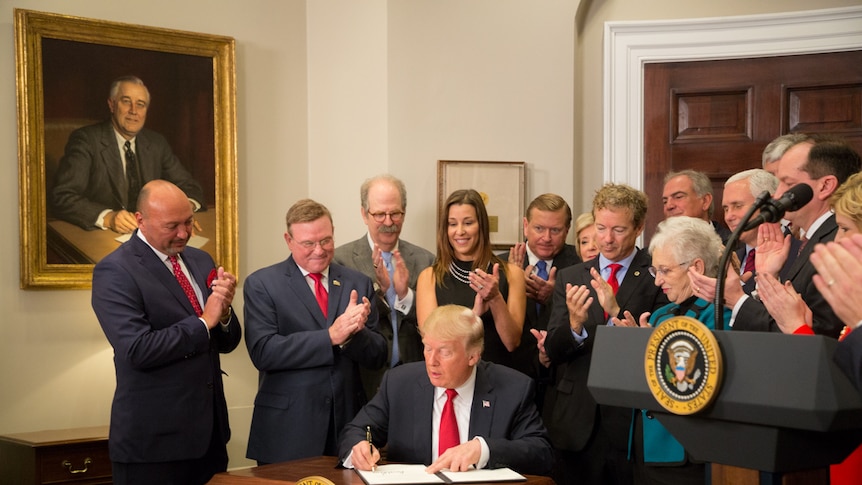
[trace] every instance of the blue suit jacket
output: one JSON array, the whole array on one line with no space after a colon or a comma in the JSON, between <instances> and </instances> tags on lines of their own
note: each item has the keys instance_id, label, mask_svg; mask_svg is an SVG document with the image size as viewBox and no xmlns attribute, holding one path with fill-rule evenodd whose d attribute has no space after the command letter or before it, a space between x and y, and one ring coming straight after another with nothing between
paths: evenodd
<instances>
[{"instance_id":1,"label":"blue suit jacket","mask_svg":"<svg viewBox=\"0 0 862 485\"><path fill-rule=\"evenodd\" d=\"M114 349L117 384L111 412L109 448L112 461L131 463L171 461L199 458L207 451L212 433L221 434L221 443L226 443L230 435L219 354L232 351L241 340L241 329L236 315L232 314L227 331L217 326L209 334L173 274L151 249L135 235L97 264L93 272L92 305L105 334ZM206 252L189 247L181 254L185 264L206 298L211 293L205 281L216 265Z\"/></svg>"},{"instance_id":2,"label":"blue suit jacket","mask_svg":"<svg viewBox=\"0 0 862 485\"><path fill-rule=\"evenodd\" d=\"M490 452L488 468L509 467L521 473L542 475L549 472L553 463L553 452L534 402L532 381L521 373L501 365L480 361L477 365L475 388L470 416L469 437L481 436L487 442ZM355 444L365 439L366 426L371 426L373 442L380 447L388 445L387 458L388 462L423 463L430 466L434 455L432 449L432 419L434 388L429 379L424 362L416 362L393 368L385 375L380 390L346 427L339 448L339 456L344 460Z\"/></svg>"},{"instance_id":3,"label":"blue suit jacket","mask_svg":"<svg viewBox=\"0 0 862 485\"><path fill-rule=\"evenodd\" d=\"M50 214L86 229L95 229L96 218L105 209L118 210L127 207L128 189L123 167L124 162L117 144L115 133L110 120L81 128L71 134L66 146L64 155L60 161L50 199ZM142 129L135 138L136 153L143 184L155 179L163 179L172 182L185 192L187 196L201 204L204 211L206 206L202 189L173 153L167 141L162 135L147 129Z\"/></svg>"},{"instance_id":4,"label":"blue suit jacket","mask_svg":"<svg viewBox=\"0 0 862 485\"><path fill-rule=\"evenodd\" d=\"M324 317L305 278L291 256L287 260L256 271L247 278L244 285L244 307L246 323L246 343L252 362L259 371L259 387L255 402L247 453L248 458L270 463L321 455L324 451L330 419L330 411L334 412L334 428L340 431L366 401L359 375L359 365L377 369L384 364L387 353L386 339L377 331L378 323L371 280L357 271L332 263L329 267L328 319ZM328 329L348 305L350 294L353 289L372 302L372 311L364 329L355 334L343 348L331 344Z\"/></svg>"}]
</instances>

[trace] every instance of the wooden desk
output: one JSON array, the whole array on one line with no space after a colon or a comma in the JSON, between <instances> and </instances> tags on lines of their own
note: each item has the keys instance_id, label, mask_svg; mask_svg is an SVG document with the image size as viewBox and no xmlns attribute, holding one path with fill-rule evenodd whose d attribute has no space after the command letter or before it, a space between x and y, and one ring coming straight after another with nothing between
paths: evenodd
<instances>
[{"instance_id":1,"label":"wooden desk","mask_svg":"<svg viewBox=\"0 0 862 485\"><path fill-rule=\"evenodd\" d=\"M0 437L0 483L21 485L28 484L50 484L73 483L81 485L90 484L111 484L112 467L108 453L108 426L55 430L9 434Z\"/></svg>"},{"instance_id":2,"label":"wooden desk","mask_svg":"<svg viewBox=\"0 0 862 485\"><path fill-rule=\"evenodd\" d=\"M362 479L351 469L344 469L336 468L338 461L337 457L329 457L323 456L286 462L219 473L210 481L208 485L231 485L235 484L250 485L283 485L287 483L293 483L303 478L311 476L321 476L329 479L336 485L364 485ZM526 482L514 482L531 485L554 485L554 481L549 477L530 475L524 475L528 478Z\"/></svg>"},{"instance_id":3,"label":"wooden desk","mask_svg":"<svg viewBox=\"0 0 862 485\"><path fill-rule=\"evenodd\" d=\"M110 230L85 230L73 224L60 220L50 220L47 224L46 240L49 257L48 264L94 264L98 262L122 244L115 239L120 235ZM214 207L206 211L195 213L195 219L203 229L198 235L210 239L200 248L208 252L216 260L216 247L215 243L216 225L216 211Z\"/></svg>"}]
</instances>

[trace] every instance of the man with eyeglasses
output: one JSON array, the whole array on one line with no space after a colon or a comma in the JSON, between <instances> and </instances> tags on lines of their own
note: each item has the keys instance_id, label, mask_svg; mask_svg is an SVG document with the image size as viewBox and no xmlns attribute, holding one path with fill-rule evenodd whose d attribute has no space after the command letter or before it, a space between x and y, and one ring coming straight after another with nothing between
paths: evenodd
<instances>
[{"instance_id":1,"label":"man with eyeglasses","mask_svg":"<svg viewBox=\"0 0 862 485\"><path fill-rule=\"evenodd\" d=\"M597 327L612 324L611 317L623 318L625 310L637 316L667 304L668 300L649 273L651 258L647 252L636 247L636 240L643 230L646 218L647 195L626 185L606 184L595 194L592 211L595 219L596 242L600 250L599 257L557 271L547 336L544 347L554 369L554 381L546 396L543 418L558 456L553 477L559 484L578 483L608 483L627 484L633 481L633 465L627 458L629 428L632 410L608 406L598 406L587 388L591 354Z\"/></svg>"},{"instance_id":2,"label":"man with eyeglasses","mask_svg":"<svg viewBox=\"0 0 862 485\"><path fill-rule=\"evenodd\" d=\"M335 247L331 214L325 206L309 199L303 199L293 205L286 215L287 229L284 237L292 254L284 261L259 270L248 276L244 288L244 306L246 322L245 340L252 362L260 373L246 456L262 464L323 455L335 456L342 429L366 402L358 374L359 367L380 368L386 359L386 341L380 333L372 281L362 273L331 262Z\"/></svg>"},{"instance_id":3,"label":"man with eyeglasses","mask_svg":"<svg viewBox=\"0 0 862 485\"><path fill-rule=\"evenodd\" d=\"M400 239L407 203L406 188L401 180L393 176L386 174L367 179L360 187L360 214L368 230L365 235L356 240L336 248L334 261L363 273L373 281L377 297L377 307L380 312L380 332L387 340L388 356L386 365L379 369L360 368L360 373L367 398L371 399L378 390L384 374L388 369L404 363L423 360L423 346L418 330L414 301L416 284L419 273L434 262L434 255L425 249Z\"/></svg>"},{"instance_id":4,"label":"man with eyeglasses","mask_svg":"<svg viewBox=\"0 0 862 485\"><path fill-rule=\"evenodd\" d=\"M544 341L550 315L550 301L557 272L561 269L581 262L574 245L565 243L571 225L572 215L570 207L562 197L556 194L548 193L537 196L527 207L523 223L525 242L515 244L503 258L523 268L525 272L526 291L527 301L524 327L520 345L513 354L514 367L527 375L536 379L546 375L545 368L549 364L542 353L542 368L538 367L540 362L537 341ZM537 384L537 404L541 405L546 388L540 380Z\"/></svg>"}]
</instances>

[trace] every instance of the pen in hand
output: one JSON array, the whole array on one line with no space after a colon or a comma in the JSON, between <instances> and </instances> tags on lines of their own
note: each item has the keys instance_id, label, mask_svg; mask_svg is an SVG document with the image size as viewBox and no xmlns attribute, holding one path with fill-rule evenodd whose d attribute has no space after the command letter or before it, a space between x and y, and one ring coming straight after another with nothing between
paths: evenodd
<instances>
[{"instance_id":1,"label":"pen in hand","mask_svg":"<svg viewBox=\"0 0 862 485\"><path fill-rule=\"evenodd\" d=\"M366 439L369 443L369 450L371 459L373 460L373 451L374 453L372 438L371 427L370 425L366 427ZM372 471L376 470L376 466L372 464Z\"/></svg>"}]
</instances>

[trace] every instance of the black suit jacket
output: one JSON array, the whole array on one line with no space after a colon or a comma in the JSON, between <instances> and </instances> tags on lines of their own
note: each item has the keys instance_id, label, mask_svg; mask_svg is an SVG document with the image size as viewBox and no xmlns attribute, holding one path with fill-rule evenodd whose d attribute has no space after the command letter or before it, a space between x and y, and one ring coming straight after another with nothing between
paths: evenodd
<instances>
[{"instance_id":1,"label":"black suit jacket","mask_svg":"<svg viewBox=\"0 0 862 485\"><path fill-rule=\"evenodd\" d=\"M587 387L591 355L597 327L606 323L603 310L591 285L590 268L599 269L599 258L566 268L557 273L552 309L545 346L554 368L554 384L548 391L543 414L554 448L578 452L584 448L592 435L596 432L597 406ZM644 312L651 312L669 302L648 271L652 260L646 251L638 249L632 263L618 289L617 300L622 311L628 310L637 318ZM588 313L588 319L584 327L588 335L584 343L578 344L571 332L565 295L567 283L586 286L595 300ZM618 408L602 407L601 427L616 448L623 450L627 448L631 411ZM632 372L642 372L642 369L632 369Z\"/></svg>"},{"instance_id":2,"label":"black suit jacket","mask_svg":"<svg viewBox=\"0 0 862 485\"><path fill-rule=\"evenodd\" d=\"M327 318L322 314L313 292L291 255L287 260L259 270L248 276L244 285L244 306L246 325L246 343L252 362L259 371L259 386L253 413L247 453L248 458L270 463L321 455L325 449L331 414L337 434L366 401L359 376L359 364L373 369L383 366L386 355L386 341L378 331L377 311L371 280L357 271L332 263L329 267L328 289L329 293ZM328 330L338 316L344 312L354 288L360 299L366 296L372 303L372 310L364 329L356 333L345 346L332 346Z\"/></svg>"},{"instance_id":3,"label":"black suit jacket","mask_svg":"<svg viewBox=\"0 0 862 485\"><path fill-rule=\"evenodd\" d=\"M115 134L110 120L81 128L71 133L57 170L54 186L49 198L51 215L77 225L85 229L95 229L97 216L106 209L119 210L128 207L128 189L123 167L125 162L119 151ZM201 186L181 164L162 135L147 129L142 129L137 135L135 141L137 159L141 175L142 185L154 179L163 179L172 182L185 192L188 197L200 203L203 210L207 209Z\"/></svg>"},{"instance_id":4,"label":"black suit jacket","mask_svg":"<svg viewBox=\"0 0 862 485\"><path fill-rule=\"evenodd\" d=\"M549 473L553 462L553 451L547 438L547 433L534 403L532 380L505 366L483 361L478 362L468 435L470 439L480 435L488 445L490 454L487 468L509 467L521 473L543 475ZM422 463L430 466L434 454L432 448L432 417L434 390L423 362L415 362L394 368L386 373L379 391L345 428L339 448L339 455L344 461L354 445L366 439L366 426L371 426L373 443L379 447L388 446L387 457L388 462Z\"/></svg>"},{"instance_id":5,"label":"black suit jacket","mask_svg":"<svg viewBox=\"0 0 862 485\"><path fill-rule=\"evenodd\" d=\"M547 330L553 301L549 300L548 304L537 307L537 301L527 297L525 318L520 346L514 350L512 358L514 368L534 378L540 375L543 368L539 368L537 341L530 331L531 328L542 330ZM561 269L578 264L581 260L574 245L565 244L561 251L553 258L552 265L548 272L553 268L557 268L558 274ZM508 261L508 252L501 255L503 261ZM526 268L529 264L526 257L521 268Z\"/></svg>"},{"instance_id":6,"label":"black suit jacket","mask_svg":"<svg viewBox=\"0 0 862 485\"><path fill-rule=\"evenodd\" d=\"M433 264L434 255L427 250L400 239L398 249L407 267L409 274L408 286L414 291L414 303L406 316L399 311L395 311L398 329L398 344L400 359L403 363L419 361L424 359L422 342L418 330L418 324L416 316L415 291L418 277L422 270ZM387 363L391 362L393 335L388 305L385 295L380 291L376 281L376 274L373 265L372 252L367 235L335 249L334 262L361 272L375 282L374 286L377 297L377 307L380 313L379 320L379 330L387 342ZM360 368L360 372L366 394L369 400L376 392L389 365L385 365L381 368L375 369Z\"/></svg>"},{"instance_id":7,"label":"black suit jacket","mask_svg":"<svg viewBox=\"0 0 862 485\"><path fill-rule=\"evenodd\" d=\"M109 450L112 461L131 463L175 461L201 458L207 450L213 432L218 436L217 441L224 444L230 436L219 355L234 350L241 339L241 328L236 315L232 313L227 332L217 326L208 333L170 269L136 233L129 240L100 261L94 268L92 288L92 305L101 326L113 348L117 382L111 412ZM214 260L205 252L187 246L181 257L206 298L211 292L207 283L208 275L215 269Z\"/></svg>"},{"instance_id":8,"label":"black suit jacket","mask_svg":"<svg viewBox=\"0 0 862 485\"><path fill-rule=\"evenodd\" d=\"M779 279L782 281L789 279L788 275L796 260L799 252L799 247L802 243L797 239L791 237L791 244L787 260L786 260L779 273ZM756 271L754 271L751 278L743 284L743 291L750 296L756 288L756 283L754 277L756 275ZM747 255L746 252L746 247L744 243L740 243L736 253L741 265L744 267Z\"/></svg>"},{"instance_id":9,"label":"black suit jacket","mask_svg":"<svg viewBox=\"0 0 862 485\"><path fill-rule=\"evenodd\" d=\"M784 279L790 280L794 288L810 308L813 315L813 323L812 327L815 333L837 338L844 326L815 286L812 279L816 270L809 260L811 254L816 244L832 241L837 233L837 225L833 214L822 224L809 240L785 274ZM733 328L735 330L780 332L779 328L762 303L752 298L748 298L741 306L735 318Z\"/></svg>"}]
</instances>

